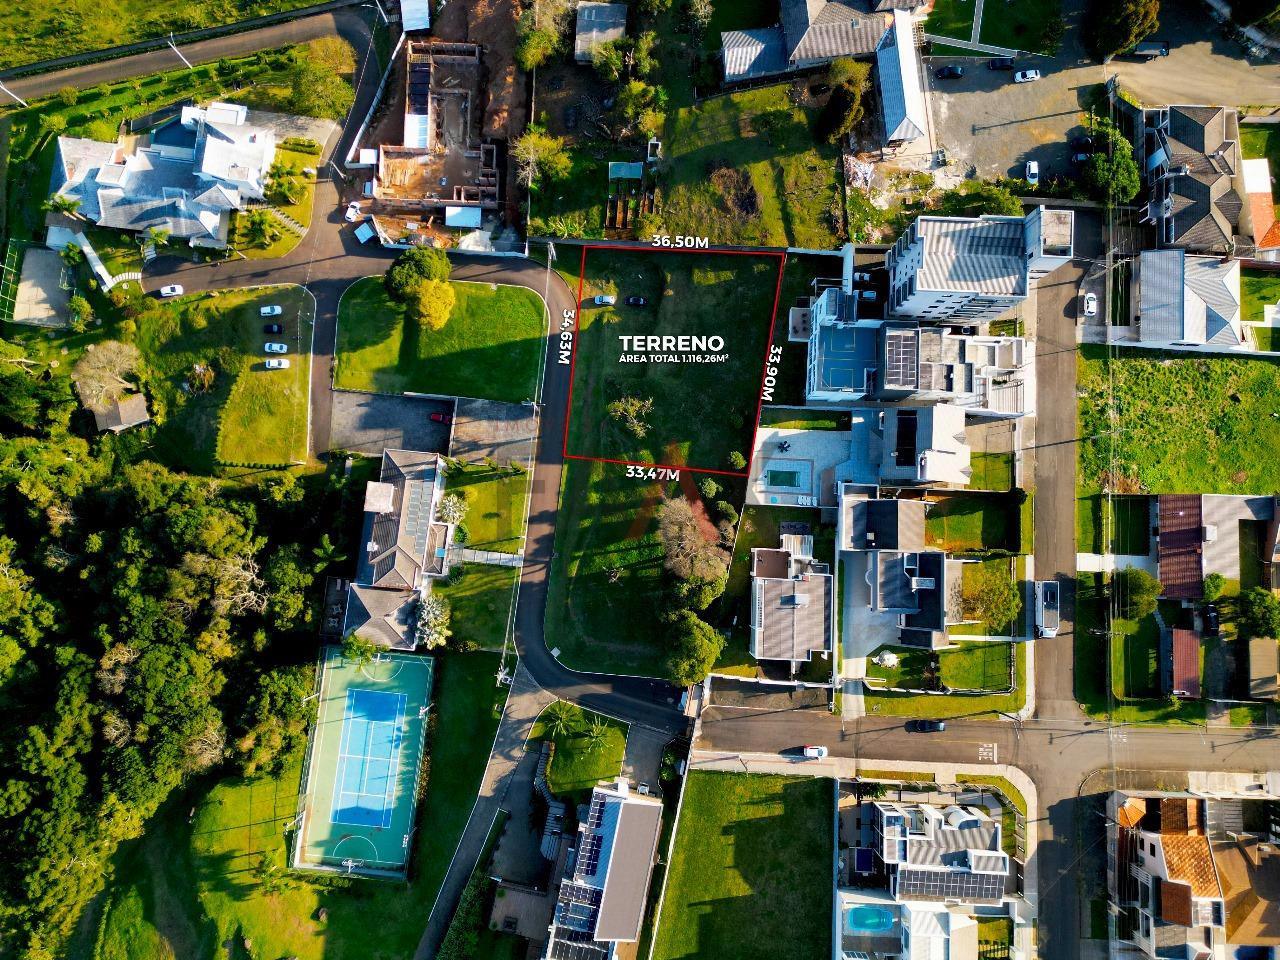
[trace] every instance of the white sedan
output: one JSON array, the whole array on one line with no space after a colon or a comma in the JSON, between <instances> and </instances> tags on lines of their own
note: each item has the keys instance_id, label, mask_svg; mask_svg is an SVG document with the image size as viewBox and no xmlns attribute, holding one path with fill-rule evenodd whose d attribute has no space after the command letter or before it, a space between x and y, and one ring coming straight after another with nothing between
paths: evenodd
<instances>
[{"instance_id":1,"label":"white sedan","mask_svg":"<svg viewBox=\"0 0 1280 960\"><path fill-rule=\"evenodd\" d=\"M827 747L819 745L806 745L803 749L803 753L804 757L812 759L825 759L828 755L828 751Z\"/></svg>"},{"instance_id":2,"label":"white sedan","mask_svg":"<svg viewBox=\"0 0 1280 960\"><path fill-rule=\"evenodd\" d=\"M160 289L159 294L162 298L169 298L182 296L184 292L184 288L180 285L175 284L165 286Z\"/></svg>"},{"instance_id":3,"label":"white sedan","mask_svg":"<svg viewBox=\"0 0 1280 960\"><path fill-rule=\"evenodd\" d=\"M265 361L265 366L267 370L287 369L291 366L288 358L272 358Z\"/></svg>"},{"instance_id":4,"label":"white sedan","mask_svg":"<svg viewBox=\"0 0 1280 960\"><path fill-rule=\"evenodd\" d=\"M346 222L354 222L360 219L361 215L361 208L358 202L352 201L347 207L344 215Z\"/></svg>"},{"instance_id":5,"label":"white sedan","mask_svg":"<svg viewBox=\"0 0 1280 960\"><path fill-rule=\"evenodd\" d=\"M1085 317L1092 317L1097 315L1098 309L1098 300L1097 295L1091 292L1084 295L1083 302L1083 309Z\"/></svg>"},{"instance_id":6,"label":"white sedan","mask_svg":"<svg viewBox=\"0 0 1280 960\"><path fill-rule=\"evenodd\" d=\"M1026 83L1035 81L1041 78L1041 73L1037 70L1028 70L1015 73L1013 78L1015 83Z\"/></svg>"},{"instance_id":7,"label":"white sedan","mask_svg":"<svg viewBox=\"0 0 1280 960\"><path fill-rule=\"evenodd\" d=\"M260 316L264 317L279 316L282 314L282 307L278 305L268 305L260 308Z\"/></svg>"},{"instance_id":8,"label":"white sedan","mask_svg":"<svg viewBox=\"0 0 1280 960\"><path fill-rule=\"evenodd\" d=\"M1033 187L1037 187L1039 182L1039 169L1037 161L1031 160L1026 163L1024 174L1024 179Z\"/></svg>"},{"instance_id":9,"label":"white sedan","mask_svg":"<svg viewBox=\"0 0 1280 960\"><path fill-rule=\"evenodd\" d=\"M277 342L268 342L263 346L266 353L279 354L288 353L288 348L286 344Z\"/></svg>"}]
</instances>

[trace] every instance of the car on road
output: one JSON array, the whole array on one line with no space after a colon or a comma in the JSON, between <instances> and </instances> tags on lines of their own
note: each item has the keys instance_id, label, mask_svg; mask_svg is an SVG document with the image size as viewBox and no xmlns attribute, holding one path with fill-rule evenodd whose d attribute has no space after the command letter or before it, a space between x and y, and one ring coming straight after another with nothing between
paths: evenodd
<instances>
[{"instance_id":1,"label":"car on road","mask_svg":"<svg viewBox=\"0 0 1280 960\"><path fill-rule=\"evenodd\" d=\"M265 366L267 370L288 369L290 366L290 360L286 358L270 358L265 361Z\"/></svg>"},{"instance_id":2,"label":"car on road","mask_svg":"<svg viewBox=\"0 0 1280 960\"><path fill-rule=\"evenodd\" d=\"M1037 161L1026 161L1024 172L1024 179L1033 187L1038 186L1039 180L1039 167Z\"/></svg>"},{"instance_id":3,"label":"car on road","mask_svg":"<svg viewBox=\"0 0 1280 960\"><path fill-rule=\"evenodd\" d=\"M856 272L852 274L852 282L870 282L872 278L870 273L862 272Z\"/></svg>"},{"instance_id":4,"label":"car on road","mask_svg":"<svg viewBox=\"0 0 1280 960\"><path fill-rule=\"evenodd\" d=\"M594 297L593 301L596 306L610 306L615 305L617 301L617 297L613 295L598 295Z\"/></svg>"},{"instance_id":5,"label":"car on road","mask_svg":"<svg viewBox=\"0 0 1280 960\"><path fill-rule=\"evenodd\" d=\"M1210 604L1205 607L1203 612L1204 626L1206 635L1213 637L1219 636L1220 632L1220 618L1219 613L1215 605Z\"/></svg>"},{"instance_id":6,"label":"car on road","mask_svg":"<svg viewBox=\"0 0 1280 960\"><path fill-rule=\"evenodd\" d=\"M446 425L451 425L453 421L453 417L451 414L440 412L430 414L430 421Z\"/></svg>"},{"instance_id":7,"label":"car on road","mask_svg":"<svg viewBox=\"0 0 1280 960\"><path fill-rule=\"evenodd\" d=\"M1092 136L1082 135L1072 139L1070 144L1073 149L1080 150L1092 150L1094 143Z\"/></svg>"},{"instance_id":8,"label":"car on road","mask_svg":"<svg viewBox=\"0 0 1280 960\"><path fill-rule=\"evenodd\" d=\"M906 729L910 732L929 733L945 731L946 727L945 722L941 720L925 719L909 721L906 725Z\"/></svg>"},{"instance_id":9,"label":"car on road","mask_svg":"<svg viewBox=\"0 0 1280 960\"><path fill-rule=\"evenodd\" d=\"M1077 165L1082 165L1088 162L1092 155L1091 153L1084 152L1080 152L1072 155L1070 159L1071 163Z\"/></svg>"},{"instance_id":10,"label":"car on road","mask_svg":"<svg viewBox=\"0 0 1280 960\"><path fill-rule=\"evenodd\" d=\"M997 57L987 61L987 70L1012 70L1014 66L1014 59L1007 57Z\"/></svg>"},{"instance_id":11,"label":"car on road","mask_svg":"<svg viewBox=\"0 0 1280 960\"><path fill-rule=\"evenodd\" d=\"M934 72L937 79L958 79L964 77L964 72L963 68L957 65L948 65Z\"/></svg>"},{"instance_id":12,"label":"car on road","mask_svg":"<svg viewBox=\"0 0 1280 960\"><path fill-rule=\"evenodd\" d=\"M288 348L286 344L277 342L268 342L264 344L264 350L266 353L279 354L288 353Z\"/></svg>"},{"instance_id":13,"label":"car on road","mask_svg":"<svg viewBox=\"0 0 1280 960\"><path fill-rule=\"evenodd\" d=\"M859 299L866 301L873 301L877 299L877 292L874 290L857 290L856 292Z\"/></svg>"},{"instance_id":14,"label":"car on road","mask_svg":"<svg viewBox=\"0 0 1280 960\"><path fill-rule=\"evenodd\" d=\"M161 287L159 291L160 297L165 298L177 297L183 295L184 289L182 285L174 284Z\"/></svg>"},{"instance_id":15,"label":"car on road","mask_svg":"<svg viewBox=\"0 0 1280 960\"><path fill-rule=\"evenodd\" d=\"M1060 624L1059 584L1055 579L1035 582L1035 617L1038 637L1051 638L1057 636Z\"/></svg>"},{"instance_id":16,"label":"car on road","mask_svg":"<svg viewBox=\"0 0 1280 960\"><path fill-rule=\"evenodd\" d=\"M268 305L260 308L260 316L265 317L280 316L282 313L282 307L278 305Z\"/></svg>"},{"instance_id":17,"label":"car on road","mask_svg":"<svg viewBox=\"0 0 1280 960\"><path fill-rule=\"evenodd\" d=\"M1013 79L1015 83L1027 83L1036 81L1041 78L1041 73L1037 70L1026 70L1015 73Z\"/></svg>"},{"instance_id":18,"label":"car on road","mask_svg":"<svg viewBox=\"0 0 1280 960\"><path fill-rule=\"evenodd\" d=\"M1083 302L1083 312L1085 317L1093 317L1097 315L1098 309L1098 299L1096 294L1089 292L1084 295Z\"/></svg>"},{"instance_id":19,"label":"car on road","mask_svg":"<svg viewBox=\"0 0 1280 960\"><path fill-rule=\"evenodd\" d=\"M359 202L353 201L348 204L344 214L344 217L347 222L354 222L360 219L361 215L361 208Z\"/></svg>"},{"instance_id":20,"label":"car on road","mask_svg":"<svg viewBox=\"0 0 1280 960\"><path fill-rule=\"evenodd\" d=\"M276 335L283 334L284 330L283 325L278 323L269 323L263 325L263 333L267 335L275 334Z\"/></svg>"},{"instance_id":21,"label":"car on road","mask_svg":"<svg viewBox=\"0 0 1280 960\"><path fill-rule=\"evenodd\" d=\"M629 296L624 301L625 305L632 307L646 307L648 302L646 298L639 296Z\"/></svg>"},{"instance_id":22,"label":"car on road","mask_svg":"<svg viewBox=\"0 0 1280 960\"><path fill-rule=\"evenodd\" d=\"M803 754L805 758L818 759L825 759L828 755L828 748L820 745L806 745L803 749Z\"/></svg>"}]
</instances>

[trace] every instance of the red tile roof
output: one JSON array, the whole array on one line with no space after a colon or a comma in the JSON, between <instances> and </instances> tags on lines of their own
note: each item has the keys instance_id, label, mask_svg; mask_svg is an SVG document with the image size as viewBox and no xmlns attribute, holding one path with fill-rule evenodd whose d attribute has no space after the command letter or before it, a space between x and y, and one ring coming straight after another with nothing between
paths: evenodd
<instances>
[{"instance_id":1,"label":"red tile roof","mask_svg":"<svg viewBox=\"0 0 1280 960\"><path fill-rule=\"evenodd\" d=\"M1196 699L1200 698L1200 637L1195 631L1175 628L1172 632L1173 689L1178 695Z\"/></svg>"},{"instance_id":2,"label":"red tile roof","mask_svg":"<svg viewBox=\"0 0 1280 960\"><path fill-rule=\"evenodd\" d=\"M1161 495L1158 499L1159 533L1158 544L1158 573L1164 596L1181 599L1200 599L1203 595L1202 553L1203 527L1200 495Z\"/></svg>"}]
</instances>

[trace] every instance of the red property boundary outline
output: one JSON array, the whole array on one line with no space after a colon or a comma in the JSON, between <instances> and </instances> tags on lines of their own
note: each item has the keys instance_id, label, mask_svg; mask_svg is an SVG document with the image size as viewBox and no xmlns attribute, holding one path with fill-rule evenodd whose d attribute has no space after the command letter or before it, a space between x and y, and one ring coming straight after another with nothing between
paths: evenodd
<instances>
[{"instance_id":1,"label":"red property boundary outline","mask_svg":"<svg viewBox=\"0 0 1280 960\"><path fill-rule=\"evenodd\" d=\"M774 337L786 256L785 251L725 249L678 249L643 245L590 244L582 246L575 316L573 345L571 352L565 428L562 452L563 458L577 460L736 477L749 477L763 402L763 393ZM751 439L751 451L745 471L702 468L685 465L653 463L570 454L568 450L577 349L579 341L586 257L589 250L603 250L641 252L656 254L712 254L778 258L778 268L775 295L763 360L760 384L757 395L757 411Z\"/></svg>"}]
</instances>

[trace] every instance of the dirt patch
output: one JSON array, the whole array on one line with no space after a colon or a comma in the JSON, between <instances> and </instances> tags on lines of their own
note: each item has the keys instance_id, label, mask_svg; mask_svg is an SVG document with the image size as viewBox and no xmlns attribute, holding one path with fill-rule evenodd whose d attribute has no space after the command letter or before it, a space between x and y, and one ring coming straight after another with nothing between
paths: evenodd
<instances>
[{"instance_id":1,"label":"dirt patch","mask_svg":"<svg viewBox=\"0 0 1280 960\"><path fill-rule=\"evenodd\" d=\"M730 166L727 161L717 161L709 171L709 180L720 192L729 210L752 218L759 213L760 206L759 196L747 172Z\"/></svg>"}]
</instances>

